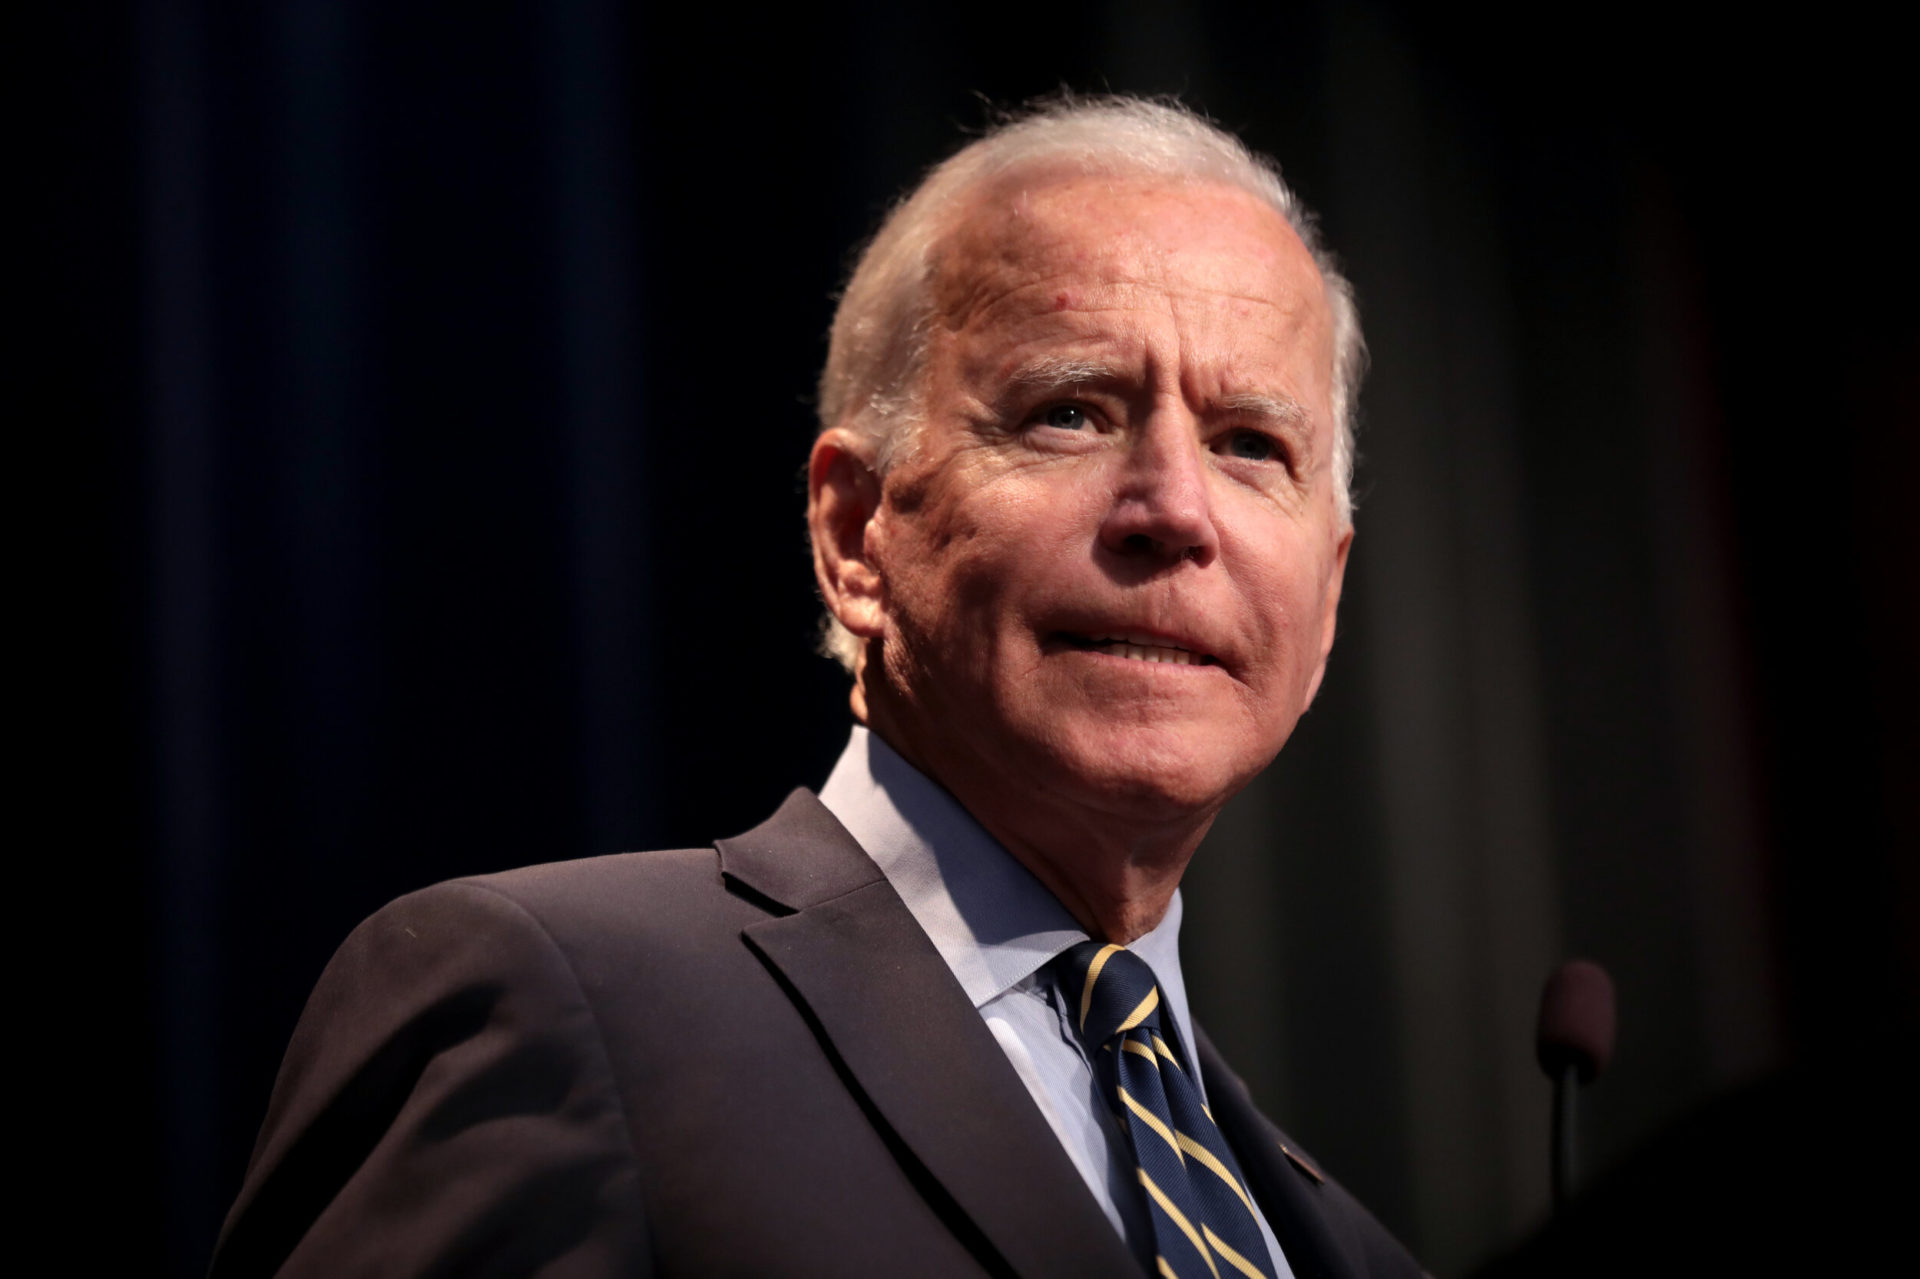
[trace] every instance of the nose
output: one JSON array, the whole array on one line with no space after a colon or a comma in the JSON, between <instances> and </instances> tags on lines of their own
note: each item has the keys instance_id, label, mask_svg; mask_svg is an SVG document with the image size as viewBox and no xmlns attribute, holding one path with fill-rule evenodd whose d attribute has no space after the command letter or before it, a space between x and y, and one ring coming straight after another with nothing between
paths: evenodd
<instances>
[{"instance_id":1,"label":"nose","mask_svg":"<svg viewBox=\"0 0 1920 1279\"><path fill-rule=\"evenodd\" d=\"M1219 541L1209 500L1208 471L1195 422L1187 412L1163 411L1154 415L1127 448L1114 500L1101 527L1101 543L1111 552L1130 557L1152 557L1172 563L1190 558L1205 567L1218 555Z\"/></svg>"}]
</instances>

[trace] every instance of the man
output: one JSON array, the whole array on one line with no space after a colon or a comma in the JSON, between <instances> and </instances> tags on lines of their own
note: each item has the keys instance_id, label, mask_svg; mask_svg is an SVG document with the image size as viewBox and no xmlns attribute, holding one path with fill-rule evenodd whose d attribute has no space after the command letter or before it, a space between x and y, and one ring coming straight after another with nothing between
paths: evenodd
<instances>
[{"instance_id":1,"label":"man","mask_svg":"<svg viewBox=\"0 0 1920 1279\"><path fill-rule=\"evenodd\" d=\"M1329 649L1351 531L1346 493L1359 339L1350 299L1288 191L1235 141L1178 109L1124 99L1051 105L970 145L892 213L856 269L836 318L809 472L809 522L832 648L853 674L854 737L820 796L798 791L767 824L712 848L596 859L438 886L394 904L355 931L322 979L293 1042L213 1274L436 1273L858 1275L1415 1275L1418 1269L1386 1232L1260 1115L1189 1019L1178 963L1179 877L1216 814L1279 750L1315 694Z\"/></svg>"}]
</instances>

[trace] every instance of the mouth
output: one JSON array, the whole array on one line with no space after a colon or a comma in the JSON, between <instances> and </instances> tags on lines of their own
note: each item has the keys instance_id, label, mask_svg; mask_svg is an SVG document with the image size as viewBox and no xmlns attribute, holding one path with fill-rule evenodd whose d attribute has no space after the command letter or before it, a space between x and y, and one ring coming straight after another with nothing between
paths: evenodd
<instances>
[{"instance_id":1,"label":"mouth","mask_svg":"<svg viewBox=\"0 0 1920 1279\"><path fill-rule=\"evenodd\" d=\"M1218 659L1212 655L1179 644L1165 637L1131 632L1083 635L1063 632L1055 637L1066 647L1080 651L1098 653L1123 660L1177 666L1210 666L1219 664Z\"/></svg>"}]
</instances>

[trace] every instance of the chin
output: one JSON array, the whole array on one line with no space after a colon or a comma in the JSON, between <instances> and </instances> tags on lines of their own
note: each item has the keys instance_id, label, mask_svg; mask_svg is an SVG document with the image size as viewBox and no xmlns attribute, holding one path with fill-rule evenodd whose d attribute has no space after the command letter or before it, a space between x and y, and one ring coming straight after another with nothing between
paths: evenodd
<instances>
[{"instance_id":1,"label":"chin","mask_svg":"<svg viewBox=\"0 0 1920 1279\"><path fill-rule=\"evenodd\" d=\"M1261 771L1272 756L1223 750L1222 735L1139 726L1123 729L1103 724L1096 732L1064 734L1057 742L1059 752L1054 760L1061 789L1074 792L1094 807L1144 822L1179 822L1214 813Z\"/></svg>"}]
</instances>

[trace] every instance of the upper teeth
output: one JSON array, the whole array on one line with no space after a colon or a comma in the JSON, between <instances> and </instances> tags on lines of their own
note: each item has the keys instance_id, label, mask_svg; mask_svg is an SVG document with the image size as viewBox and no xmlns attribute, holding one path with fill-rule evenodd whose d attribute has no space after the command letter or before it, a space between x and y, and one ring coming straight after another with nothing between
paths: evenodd
<instances>
[{"instance_id":1,"label":"upper teeth","mask_svg":"<svg viewBox=\"0 0 1920 1279\"><path fill-rule=\"evenodd\" d=\"M1105 647L1110 654L1131 660L1184 665L1203 664L1205 660L1202 655L1182 648L1139 642L1128 637L1095 637L1093 644Z\"/></svg>"}]
</instances>

